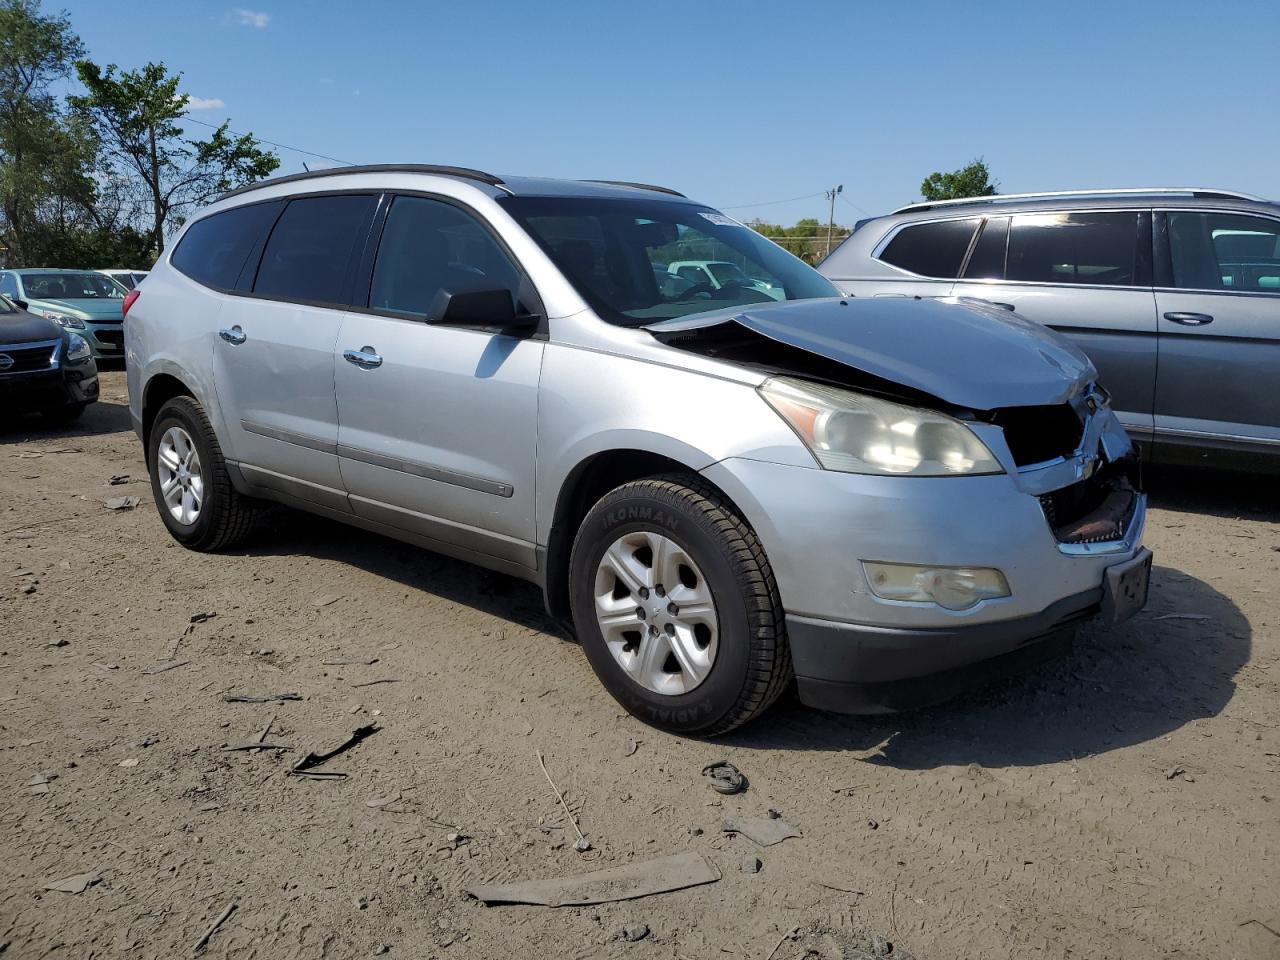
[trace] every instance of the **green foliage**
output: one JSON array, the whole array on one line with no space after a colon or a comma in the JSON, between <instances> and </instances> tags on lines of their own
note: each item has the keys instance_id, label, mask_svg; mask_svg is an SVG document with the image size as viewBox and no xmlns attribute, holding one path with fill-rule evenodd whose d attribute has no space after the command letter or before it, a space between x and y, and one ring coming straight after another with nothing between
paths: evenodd
<instances>
[{"instance_id":1,"label":"green foliage","mask_svg":"<svg viewBox=\"0 0 1280 960\"><path fill-rule=\"evenodd\" d=\"M991 182L989 168L981 157L962 168L948 173L936 172L925 178L921 185L921 197L927 201L936 201L995 195L999 186L998 182Z\"/></svg>"},{"instance_id":2,"label":"green foliage","mask_svg":"<svg viewBox=\"0 0 1280 960\"><path fill-rule=\"evenodd\" d=\"M138 70L121 70L114 64L104 69L89 60L77 61L76 71L87 92L67 99L75 112L98 130L103 146L103 158L110 173L135 183L151 216L150 240L157 253L163 249L166 229L192 209L207 202L226 190L270 175L280 164L274 153L260 149L252 136L231 136L226 122L207 139L187 139L179 122L186 112L187 97L179 92L181 73L170 74L163 63L149 63Z\"/></svg>"},{"instance_id":3,"label":"green foliage","mask_svg":"<svg viewBox=\"0 0 1280 960\"><path fill-rule=\"evenodd\" d=\"M757 221L753 221L748 224L760 234L772 240L794 255L812 265L819 261L826 255L827 225L813 218L800 219L794 226L789 227ZM849 227L836 224L833 229L833 247L849 235L851 231Z\"/></svg>"}]
</instances>

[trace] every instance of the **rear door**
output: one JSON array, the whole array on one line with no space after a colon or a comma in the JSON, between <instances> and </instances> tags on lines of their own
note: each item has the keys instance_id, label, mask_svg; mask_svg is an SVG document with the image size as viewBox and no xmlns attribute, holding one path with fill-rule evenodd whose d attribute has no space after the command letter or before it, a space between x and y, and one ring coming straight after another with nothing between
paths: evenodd
<instances>
[{"instance_id":1,"label":"rear door","mask_svg":"<svg viewBox=\"0 0 1280 960\"><path fill-rule=\"evenodd\" d=\"M349 510L337 458L338 424L334 382L334 351L343 314L349 304L356 257L366 238L376 199L372 194L304 195L290 200L272 228L256 270L242 279L243 295L227 298L219 318L219 335L215 342L215 382L235 457L251 483L344 511Z\"/></svg>"},{"instance_id":2,"label":"rear door","mask_svg":"<svg viewBox=\"0 0 1280 960\"><path fill-rule=\"evenodd\" d=\"M1162 441L1228 446L1249 445L1280 454L1280 284L1280 218L1220 210L1169 209L1156 215L1157 306L1160 332L1160 364L1155 403L1155 428Z\"/></svg>"},{"instance_id":3,"label":"rear door","mask_svg":"<svg viewBox=\"0 0 1280 960\"><path fill-rule=\"evenodd\" d=\"M473 212L447 198L400 194L392 199L359 300L366 306L345 315L337 344L336 383L341 471L354 513L448 545L528 568L536 568L534 493L539 378L545 341L541 335L515 336L492 329L447 327L433 323L441 290L503 289L527 312L542 313L534 289L500 241Z\"/></svg>"},{"instance_id":4,"label":"rear door","mask_svg":"<svg viewBox=\"0 0 1280 960\"><path fill-rule=\"evenodd\" d=\"M960 280L953 286L954 295L978 297L1014 309L1021 315L1051 327L1070 337L1095 362L1102 385L1111 393L1118 417L1138 440L1149 440L1152 434L1157 357L1157 324L1151 277L1151 212L1134 210L1037 212L987 218L967 260Z\"/></svg>"}]
</instances>

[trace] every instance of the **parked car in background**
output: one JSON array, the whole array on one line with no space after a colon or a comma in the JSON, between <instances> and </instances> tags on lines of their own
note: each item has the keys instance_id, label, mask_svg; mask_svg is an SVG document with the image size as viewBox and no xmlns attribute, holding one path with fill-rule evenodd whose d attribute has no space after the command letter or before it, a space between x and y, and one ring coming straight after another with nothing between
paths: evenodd
<instances>
[{"instance_id":1,"label":"parked car in background","mask_svg":"<svg viewBox=\"0 0 1280 960\"><path fill-rule=\"evenodd\" d=\"M85 338L51 321L28 312L0 295L0 415L39 413L56 422L69 423L78 418L88 404L97 400L99 392L97 369Z\"/></svg>"},{"instance_id":2,"label":"parked car in background","mask_svg":"<svg viewBox=\"0 0 1280 960\"><path fill-rule=\"evenodd\" d=\"M124 269L101 269L96 271L115 280L128 290L134 289L147 275L148 271Z\"/></svg>"},{"instance_id":3,"label":"parked car in background","mask_svg":"<svg viewBox=\"0 0 1280 960\"><path fill-rule=\"evenodd\" d=\"M129 303L125 325L131 417L145 448L157 510L175 540L197 551L225 548L249 533L260 500L274 500L527 579L542 587L550 613L575 632L596 674L623 706L648 723L683 733L723 733L763 712L796 677L803 701L834 710L879 711L937 700L961 686L1057 651L1085 619L1123 620L1144 605L1152 555L1140 545L1146 498L1134 487L1131 447L1087 358L1062 337L990 305L933 300L844 300L820 274L749 228L663 187L499 177L453 167L386 166L295 174L237 190L192 217ZM690 247L747 267L785 297L781 303L740 282L667 291L652 270ZM476 656L500 653L481 641Z\"/></svg>"},{"instance_id":4,"label":"parked car in background","mask_svg":"<svg viewBox=\"0 0 1280 960\"><path fill-rule=\"evenodd\" d=\"M1280 259L1280 203L1222 190L1162 188L1000 196L908 205L889 215L863 222L817 269L852 296L945 295L981 298L1060 331L1075 340L1096 364L1121 420L1150 456L1163 460L1280 469Z\"/></svg>"},{"instance_id":5,"label":"parked car in background","mask_svg":"<svg viewBox=\"0 0 1280 960\"><path fill-rule=\"evenodd\" d=\"M123 358L122 305L128 291L115 280L94 271L25 268L0 271L0 292L32 313L47 318L82 336L89 344L95 359Z\"/></svg>"},{"instance_id":6,"label":"parked car in background","mask_svg":"<svg viewBox=\"0 0 1280 960\"><path fill-rule=\"evenodd\" d=\"M696 286L701 286L711 290L720 290L731 285L757 290L773 300L786 300L785 291L768 279L748 276L737 263L725 261L693 260L678 260L667 265L668 273Z\"/></svg>"}]
</instances>

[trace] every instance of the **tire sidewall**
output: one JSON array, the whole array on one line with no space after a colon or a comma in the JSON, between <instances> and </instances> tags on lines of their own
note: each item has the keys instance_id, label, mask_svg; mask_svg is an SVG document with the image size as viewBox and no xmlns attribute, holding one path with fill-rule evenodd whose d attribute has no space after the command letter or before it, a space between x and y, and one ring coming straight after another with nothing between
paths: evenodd
<instances>
[{"instance_id":1,"label":"tire sidewall","mask_svg":"<svg viewBox=\"0 0 1280 960\"><path fill-rule=\"evenodd\" d=\"M215 465L213 453L202 425L187 407L190 402L170 401L159 412L150 433L148 455L149 471L153 497L161 518L172 536L184 545L203 542L209 535L214 523L216 509L213 478L211 472ZM203 484L203 495L199 517L193 525L183 525L172 516L161 492L159 476L158 451L161 440L167 430L173 426L181 427L192 439L200 459Z\"/></svg>"},{"instance_id":2,"label":"tire sidewall","mask_svg":"<svg viewBox=\"0 0 1280 960\"><path fill-rule=\"evenodd\" d=\"M606 496L590 511L580 527L571 558L571 607L579 639L591 665L601 682L628 711L645 722L667 730L691 733L714 727L738 703L747 682L753 622L727 547L711 522L671 495L623 488ZM674 540L690 555L710 585L718 622L718 647L715 661L706 679L695 689L679 696L666 696L646 690L628 676L608 648L599 627L594 609L594 584L599 563L608 547L621 537L636 530L657 533Z\"/></svg>"}]
</instances>

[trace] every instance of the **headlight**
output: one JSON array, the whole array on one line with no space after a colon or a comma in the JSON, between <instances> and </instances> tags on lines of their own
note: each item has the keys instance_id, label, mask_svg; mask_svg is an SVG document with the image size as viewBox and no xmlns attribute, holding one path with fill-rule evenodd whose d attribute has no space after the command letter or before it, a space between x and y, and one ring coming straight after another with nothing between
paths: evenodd
<instances>
[{"instance_id":1,"label":"headlight","mask_svg":"<svg viewBox=\"0 0 1280 960\"><path fill-rule=\"evenodd\" d=\"M86 328L84 322L78 318L50 311L32 311L47 319L59 324L65 328L78 330Z\"/></svg>"},{"instance_id":2,"label":"headlight","mask_svg":"<svg viewBox=\"0 0 1280 960\"><path fill-rule=\"evenodd\" d=\"M957 611L971 608L982 600L1009 597L1010 593L1007 581L1002 572L995 568L935 567L863 561L863 566L873 593L883 599L899 601L933 602L947 609Z\"/></svg>"},{"instance_id":3,"label":"headlight","mask_svg":"<svg viewBox=\"0 0 1280 960\"><path fill-rule=\"evenodd\" d=\"M766 401L789 423L825 469L854 473L923 476L998 474L1004 472L997 459L965 424L948 416L825 385L783 377L770 379L758 389Z\"/></svg>"},{"instance_id":4,"label":"headlight","mask_svg":"<svg viewBox=\"0 0 1280 960\"><path fill-rule=\"evenodd\" d=\"M77 334L72 333L68 335L68 343L66 356L67 362L78 362L88 359L91 355L91 350L89 344L85 338Z\"/></svg>"}]
</instances>

